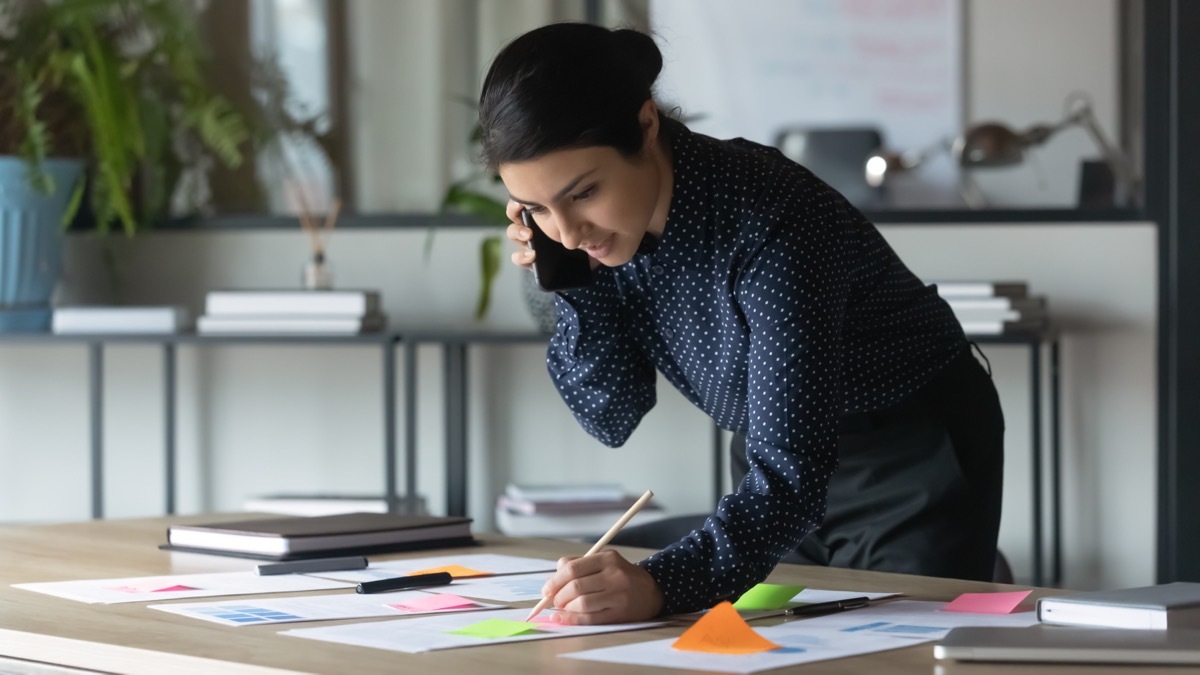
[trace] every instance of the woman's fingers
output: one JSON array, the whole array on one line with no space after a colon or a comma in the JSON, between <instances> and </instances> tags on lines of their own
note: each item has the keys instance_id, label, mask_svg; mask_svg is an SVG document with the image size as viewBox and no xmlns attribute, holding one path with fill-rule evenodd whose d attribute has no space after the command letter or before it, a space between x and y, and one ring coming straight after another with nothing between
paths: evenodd
<instances>
[{"instance_id":1,"label":"woman's fingers","mask_svg":"<svg viewBox=\"0 0 1200 675\"><path fill-rule=\"evenodd\" d=\"M531 250L526 249L513 252L511 255L511 259L513 263L529 270L535 258L535 253Z\"/></svg>"},{"instance_id":2,"label":"woman's fingers","mask_svg":"<svg viewBox=\"0 0 1200 675\"><path fill-rule=\"evenodd\" d=\"M506 230L506 237L510 240L518 244L521 248L511 255L511 259L514 264L528 269L531 265L535 257L533 252L528 246L528 242L531 236L529 229L523 225L515 222L509 224ZM515 202L510 202L510 206Z\"/></svg>"},{"instance_id":3,"label":"woman's fingers","mask_svg":"<svg viewBox=\"0 0 1200 675\"><path fill-rule=\"evenodd\" d=\"M521 224L521 212L524 207L520 204L510 199L506 205L506 213L508 217L514 224Z\"/></svg>"},{"instance_id":4,"label":"woman's fingers","mask_svg":"<svg viewBox=\"0 0 1200 675\"><path fill-rule=\"evenodd\" d=\"M585 558L564 558L559 561L558 572L547 582L544 592L553 599L553 606L559 610L555 615L558 622L573 625L590 625L645 620L657 615L662 606L662 595L655 582L644 569L627 561L615 551L606 550Z\"/></svg>"}]
</instances>

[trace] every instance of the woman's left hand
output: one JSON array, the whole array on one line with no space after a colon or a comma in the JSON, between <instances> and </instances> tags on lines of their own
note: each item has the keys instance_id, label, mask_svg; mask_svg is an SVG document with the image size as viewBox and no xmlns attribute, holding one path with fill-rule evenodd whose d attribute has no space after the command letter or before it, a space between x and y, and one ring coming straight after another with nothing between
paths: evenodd
<instances>
[{"instance_id":1,"label":"woman's left hand","mask_svg":"<svg viewBox=\"0 0 1200 675\"><path fill-rule=\"evenodd\" d=\"M614 550L604 550L589 557L563 557L558 562L557 571L547 582L543 589L543 596L552 598L552 606L559 610L556 614L558 623L570 625L585 625L623 623L649 620L659 615L663 606L663 594L657 583L646 570L626 560Z\"/></svg>"}]
</instances>

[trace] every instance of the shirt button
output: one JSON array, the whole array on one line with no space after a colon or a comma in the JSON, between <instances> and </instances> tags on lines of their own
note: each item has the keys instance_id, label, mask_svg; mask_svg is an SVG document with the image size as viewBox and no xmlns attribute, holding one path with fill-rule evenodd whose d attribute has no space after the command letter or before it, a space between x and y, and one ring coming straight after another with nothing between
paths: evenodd
<instances>
[{"instance_id":1,"label":"shirt button","mask_svg":"<svg viewBox=\"0 0 1200 675\"><path fill-rule=\"evenodd\" d=\"M665 271L662 265L655 265L651 267L652 274L659 275L663 275Z\"/></svg>"},{"instance_id":2,"label":"shirt button","mask_svg":"<svg viewBox=\"0 0 1200 675\"><path fill-rule=\"evenodd\" d=\"M662 332L664 337L669 340L674 337L674 331L669 328L665 328Z\"/></svg>"}]
</instances>

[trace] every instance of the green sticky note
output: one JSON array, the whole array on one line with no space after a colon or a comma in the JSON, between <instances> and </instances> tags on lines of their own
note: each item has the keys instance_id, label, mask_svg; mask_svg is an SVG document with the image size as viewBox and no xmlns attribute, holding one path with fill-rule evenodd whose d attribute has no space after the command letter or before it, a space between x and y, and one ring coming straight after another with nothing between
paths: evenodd
<instances>
[{"instance_id":1,"label":"green sticky note","mask_svg":"<svg viewBox=\"0 0 1200 675\"><path fill-rule=\"evenodd\" d=\"M804 586L784 585L761 583L751 588L734 603L734 608L741 610L775 610L785 607L794 596L804 590Z\"/></svg>"},{"instance_id":2,"label":"green sticky note","mask_svg":"<svg viewBox=\"0 0 1200 675\"><path fill-rule=\"evenodd\" d=\"M490 639L505 638L528 633L535 632L536 625L526 622L498 619L490 619L477 622L453 631L450 633Z\"/></svg>"}]
</instances>

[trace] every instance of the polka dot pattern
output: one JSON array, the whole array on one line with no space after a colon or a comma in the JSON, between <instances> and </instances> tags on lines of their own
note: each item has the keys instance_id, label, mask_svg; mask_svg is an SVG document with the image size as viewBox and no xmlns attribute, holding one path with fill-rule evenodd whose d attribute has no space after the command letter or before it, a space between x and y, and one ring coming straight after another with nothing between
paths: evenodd
<instances>
[{"instance_id":1,"label":"polka dot pattern","mask_svg":"<svg viewBox=\"0 0 1200 675\"><path fill-rule=\"evenodd\" d=\"M917 390L965 346L965 337L948 306L905 267L873 225L831 188L775 150L740 139L722 142L678 127L673 137L674 191L664 234L657 251L638 254L625 266L598 269L594 285L557 295L558 325L548 348L548 369L563 399L586 431L610 447L622 445L655 402L656 371L725 429L745 433L749 472L735 493L722 498L702 529L641 562L664 590L667 613L696 611L736 597L765 578L781 558L824 519L827 484L835 468L839 415L889 408Z\"/></svg>"}]
</instances>

